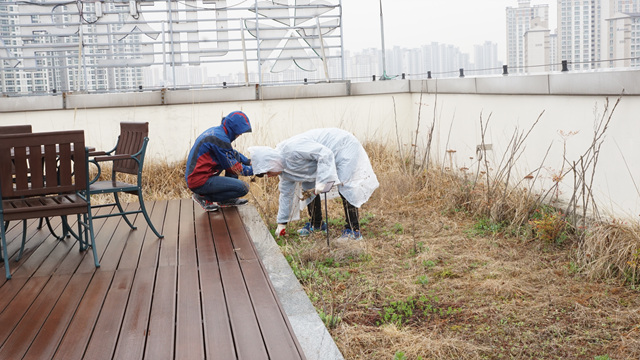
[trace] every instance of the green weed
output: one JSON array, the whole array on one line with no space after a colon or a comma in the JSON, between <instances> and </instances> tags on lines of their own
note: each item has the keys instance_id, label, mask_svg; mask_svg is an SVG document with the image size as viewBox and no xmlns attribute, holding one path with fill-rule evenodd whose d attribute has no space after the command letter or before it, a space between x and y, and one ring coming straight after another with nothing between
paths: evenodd
<instances>
[{"instance_id":1,"label":"green weed","mask_svg":"<svg viewBox=\"0 0 640 360\"><path fill-rule=\"evenodd\" d=\"M342 320L340 316L332 314L327 314L322 310L317 310L320 317L323 322L328 329L333 329L337 327L337 326L341 321Z\"/></svg>"},{"instance_id":2,"label":"green weed","mask_svg":"<svg viewBox=\"0 0 640 360\"><path fill-rule=\"evenodd\" d=\"M495 235L503 231L506 225L503 223L493 221L486 217L480 217L476 222L471 229L467 230L466 233L472 236L480 236Z\"/></svg>"}]
</instances>

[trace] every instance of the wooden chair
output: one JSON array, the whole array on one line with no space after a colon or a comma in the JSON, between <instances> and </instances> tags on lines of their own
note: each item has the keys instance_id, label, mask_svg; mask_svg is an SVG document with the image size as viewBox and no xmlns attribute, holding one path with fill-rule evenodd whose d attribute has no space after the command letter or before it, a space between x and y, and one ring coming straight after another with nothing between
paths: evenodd
<instances>
[{"instance_id":1,"label":"wooden chair","mask_svg":"<svg viewBox=\"0 0 640 360\"><path fill-rule=\"evenodd\" d=\"M109 206L116 206L119 212L93 216L94 219L115 216L122 216L131 229L136 229L127 216L138 213L142 213L147 223L157 237L164 238L153 225L146 209L144 202L142 186L142 174L146 150L148 142L148 122L120 122L120 134L114 148L109 151L98 151L90 153L90 162L98 166L98 174L90 181L89 195L111 193L114 197L114 202L106 204L94 205L93 208ZM118 193L126 193L138 196L139 210L124 211ZM110 180L97 181L101 174L100 162L112 162L112 170ZM122 176L118 174L128 174L136 176L135 184L121 181Z\"/></svg>"},{"instance_id":2,"label":"wooden chair","mask_svg":"<svg viewBox=\"0 0 640 360\"><path fill-rule=\"evenodd\" d=\"M78 215L78 233L73 235L77 238L81 251L91 246L96 267L100 267L96 251L93 225L90 208L90 199L86 191L89 185L88 179L87 154L84 141L84 131L78 130L26 134L0 135L0 231L2 251L7 279L11 278L6 240L5 221L30 219L55 216ZM26 237L26 222L23 222L23 234L20 252L15 260L19 260L23 253ZM15 174L10 170L15 165Z\"/></svg>"}]
</instances>

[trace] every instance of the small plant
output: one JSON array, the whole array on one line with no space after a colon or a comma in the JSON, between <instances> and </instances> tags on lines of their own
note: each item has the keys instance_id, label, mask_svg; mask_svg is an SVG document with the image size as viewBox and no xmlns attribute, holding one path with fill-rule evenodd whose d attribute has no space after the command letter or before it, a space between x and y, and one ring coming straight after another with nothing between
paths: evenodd
<instances>
[{"instance_id":1,"label":"small plant","mask_svg":"<svg viewBox=\"0 0 640 360\"><path fill-rule=\"evenodd\" d=\"M395 353L394 358L393 360L407 360L407 359L406 355L402 352L399 351Z\"/></svg>"},{"instance_id":2,"label":"small plant","mask_svg":"<svg viewBox=\"0 0 640 360\"><path fill-rule=\"evenodd\" d=\"M325 325L328 329L333 329L337 327L337 326L341 321L341 317L337 315L331 314L327 314L322 310L318 310L318 313L321 319Z\"/></svg>"},{"instance_id":3,"label":"small plant","mask_svg":"<svg viewBox=\"0 0 640 360\"><path fill-rule=\"evenodd\" d=\"M611 358L607 355L603 355L599 356L595 356L594 360L611 360Z\"/></svg>"},{"instance_id":4,"label":"small plant","mask_svg":"<svg viewBox=\"0 0 640 360\"><path fill-rule=\"evenodd\" d=\"M434 261L430 260L423 260L422 265L428 268L432 268L436 265Z\"/></svg>"},{"instance_id":5,"label":"small plant","mask_svg":"<svg viewBox=\"0 0 640 360\"><path fill-rule=\"evenodd\" d=\"M385 324L393 324L399 327L408 324L426 320L432 316L446 317L456 314L462 309L449 306L445 308L440 306L438 297L433 295L421 295L418 299L410 296L405 300L399 301L394 301L387 304L383 308L379 313L380 319L376 324L379 326Z\"/></svg>"},{"instance_id":6,"label":"small plant","mask_svg":"<svg viewBox=\"0 0 640 360\"><path fill-rule=\"evenodd\" d=\"M392 236L397 234L401 234L404 232L404 228L402 224L398 223L396 223L391 227L393 228L384 231L383 234L383 235L388 236Z\"/></svg>"},{"instance_id":7,"label":"small plant","mask_svg":"<svg viewBox=\"0 0 640 360\"><path fill-rule=\"evenodd\" d=\"M541 240L547 243L563 243L568 237L568 224L562 212L550 207L543 207L536 210L529 221L529 223L533 228L536 237Z\"/></svg>"},{"instance_id":8,"label":"small plant","mask_svg":"<svg viewBox=\"0 0 640 360\"><path fill-rule=\"evenodd\" d=\"M371 221L374 217L375 216L371 213L367 212L359 219L359 223L361 227L370 224Z\"/></svg>"},{"instance_id":9,"label":"small plant","mask_svg":"<svg viewBox=\"0 0 640 360\"><path fill-rule=\"evenodd\" d=\"M429 282L429 280L427 276L426 275L422 275L420 276L419 276L416 282L418 284L427 285Z\"/></svg>"},{"instance_id":10,"label":"small plant","mask_svg":"<svg viewBox=\"0 0 640 360\"><path fill-rule=\"evenodd\" d=\"M504 224L493 221L486 217L481 217L473 226L467 233L472 236L478 236L495 235L501 232L505 226Z\"/></svg>"}]
</instances>

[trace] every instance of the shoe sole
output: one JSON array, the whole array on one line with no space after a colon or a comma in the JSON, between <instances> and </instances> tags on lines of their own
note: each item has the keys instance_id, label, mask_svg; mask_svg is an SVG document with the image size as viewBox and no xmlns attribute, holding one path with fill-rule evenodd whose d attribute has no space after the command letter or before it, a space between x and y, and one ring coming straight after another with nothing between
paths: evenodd
<instances>
[{"instance_id":1,"label":"shoe sole","mask_svg":"<svg viewBox=\"0 0 640 360\"><path fill-rule=\"evenodd\" d=\"M219 210L220 206L212 207L207 208L209 207L202 206L202 204L197 200L193 197L192 198L193 202L202 208L204 211L209 212L213 212Z\"/></svg>"},{"instance_id":2,"label":"shoe sole","mask_svg":"<svg viewBox=\"0 0 640 360\"><path fill-rule=\"evenodd\" d=\"M229 204L219 203L217 204L221 207L231 207L240 206L248 204L248 202L244 202L246 203L236 204Z\"/></svg>"}]
</instances>

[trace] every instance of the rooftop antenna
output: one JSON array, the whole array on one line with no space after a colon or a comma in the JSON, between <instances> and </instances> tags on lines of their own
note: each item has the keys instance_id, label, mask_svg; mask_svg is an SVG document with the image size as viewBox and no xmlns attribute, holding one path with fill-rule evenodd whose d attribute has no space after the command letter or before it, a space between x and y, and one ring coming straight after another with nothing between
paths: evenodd
<instances>
[{"instance_id":1,"label":"rooftop antenna","mask_svg":"<svg viewBox=\"0 0 640 360\"><path fill-rule=\"evenodd\" d=\"M382 54L382 61L383 73L381 77L381 80L388 80L392 78L386 75L386 56L385 52L384 31L384 24L383 17L382 4L382 0L379 1L380 5L380 20L381 32Z\"/></svg>"}]
</instances>

